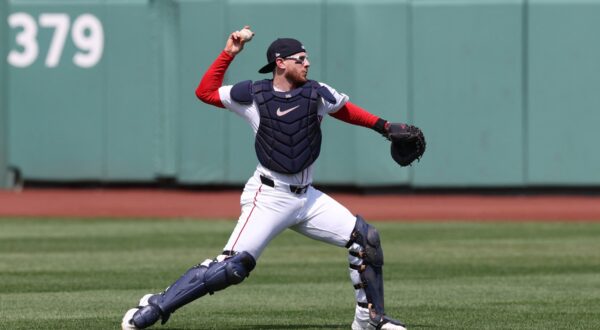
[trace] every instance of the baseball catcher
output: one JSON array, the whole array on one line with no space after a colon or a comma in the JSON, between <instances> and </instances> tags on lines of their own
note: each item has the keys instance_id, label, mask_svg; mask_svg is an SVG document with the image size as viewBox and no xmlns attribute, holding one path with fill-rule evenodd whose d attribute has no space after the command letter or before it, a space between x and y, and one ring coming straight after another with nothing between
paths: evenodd
<instances>
[{"instance_id":1,"label":"baseball catcher","mask_svg":"<svg viewBox=\"0 0 600 330\"><path fill-rule=\"evenodd\" d=\"M352 214L347 208L326 194L312 186L315 163L321 152L321 121L330 116L347 123L373 129L391 141L392 158L402 166L407 166L420 159L425 150L425 140L419 128L404 124L390 123L350 102L349 97L326 84L307 79L310 63L307 51L300 41L290 38L278 38L267 49L267 64L260 68L259 73L270 73L272 77L256 81L247 80L231 85L223 85L226 70L254 34L247 27L229 35L224 49L205 73L196 90L196 96L203 102L231 112L244 119L253 131L255 140L254 147L258 163L253 175L247 181L240 199L241 215L221 253L192 267L162 292L143 295L137 306L125 312L121 325L124 330L151 328L159 320L164 324L175 311L193 301L241 283L257 267L261 255L271 240L285 230L290 229L304 236L347 250L349 273L356 300L353 320L350 326L353 330L406 330L403 323L390 317L385 309L383 274L384 256L379 231L360 216Z\"/></svg>"}]
</instances>

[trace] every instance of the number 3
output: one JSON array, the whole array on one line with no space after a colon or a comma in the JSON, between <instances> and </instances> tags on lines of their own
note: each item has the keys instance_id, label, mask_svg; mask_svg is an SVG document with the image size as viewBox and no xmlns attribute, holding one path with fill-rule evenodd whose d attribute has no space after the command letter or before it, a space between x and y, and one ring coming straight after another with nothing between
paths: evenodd
<instances>
[{"instance_id":1,"label":"number 3","mask_svg":"<svg viewBox=\"0 0 600 330\"><path fill-rule=\"evenodd\" d=\"M22 27L23 29L16 37L16 43L24 49L20 52L13 50L8 54L8 62L12 65L18 67L26 67L32 64L38 56L39 50L36 38L37 36L37 27L36 23L32 17L25 13L16 13L9 16L8 21L11 28Z\"/></svg>"},{"instance_id":2,"label":"number 3","mask_svg":"<svg viewBox=\"0 0 600 330\"><path fill-rule=\"evenodd\" d=\"M78 67L89 68L95 66L101 59L104 46L104 35L101 22L92 14L83 14L74 21L71 31L71 37L74 43L80 50L73 57L73 61ZM8 22L11 28L23 28L16 36L16 43L22 50L11 50L7 59L10 64L16 67L28 67L38 58L39 48L37 40L38 28L33 17L26 13L20 12L9 15ZM60 61L69 29L70 22L69 15L62 13L44 13L39 15L39 26L46 28L54 28L54 32L45 61L46 67L57 67Z\"/></svg>"}]
</instances>

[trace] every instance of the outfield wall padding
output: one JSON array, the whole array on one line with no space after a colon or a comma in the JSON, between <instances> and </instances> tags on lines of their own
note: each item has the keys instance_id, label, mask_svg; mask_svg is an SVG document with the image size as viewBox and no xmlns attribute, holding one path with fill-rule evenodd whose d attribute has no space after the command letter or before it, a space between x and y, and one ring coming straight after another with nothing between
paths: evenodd
<instances>
[{"instance_id":1,"label":"outfield wall padding","mask_svg":"<svg viewBox=\"0 0 600 330\"><path fill-rule=\"evenodd\" d=\"M248 23L257 34L228 70L224 83L266 78L256 70L265 63L265 50L276 37L294 37L303 41L311 58L310 78L327 83L350 96L351 101L386 119L412 123L424 129L429 147L421 162L409 168L399 168L389 157L389 145L377 133L326 117L322 124L324 137L321 156L315 174L320 184L371 186L402 185L423 188L578 186L600 185L600 154L594 151L600 134L596 127L600 121L600 44L596 35L600 25L600 0L444 0L316 0L300 1L230 0L89 0L73 1L11 0L3 3L3 49L15 56L3 56L0 114L4 125L0 127L0 176L9 165L19 170L25 180L60 182L85 181L150 183L165 179L188 185L243 184L256 165L252 133L246 122L233 114L199 102L193 93L202 75L223 48L228 34Z\"/></svg>"},{"instance_id":2,"label":"outfield wall padding","mask_svg":"<svg viewBox=\"0 0 600 330\"><path fill-rule=\"evenodd\" d=\"M0 24L0 189L10 187L8 176L8 104L7 100L8 96L6 90L9 79L7 75L7 63L4 59L7 57L8 39L8 28L7 24L4 23ZM0 20L3 22L7 22L8 12L8 7L6 1L0 1Z\"/></svg>"}]
</instances>

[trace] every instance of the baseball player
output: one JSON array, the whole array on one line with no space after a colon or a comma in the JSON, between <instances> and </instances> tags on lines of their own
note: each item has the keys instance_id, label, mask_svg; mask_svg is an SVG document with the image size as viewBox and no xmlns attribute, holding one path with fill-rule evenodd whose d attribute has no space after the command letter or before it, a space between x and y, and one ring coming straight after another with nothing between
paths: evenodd
<instances>
[{"instance_id":1,"label":"baseball player","mask_svg":"<svg viewBox=\"0 0 600 330\"><path fill-rule=\"evenodd\" d=\"M248 179L241 196L241 215L222 253L191 268L162 293L144 295L137 307L127 311L122 322L122 329L140 329L149 327L160 319L165 323L174 311L196 299L242 282L254 268L263 251L270 241L285 229L291 229L310 238L348 249L349 271L356 298L355 316L351 329L405 329L402 323L389 317L385 314L382 268L384 260L378 231L360 216L356 216L332 198L312 186L314 164L320 153L321 141L320 122L328 115L349 123L371 128L386 137L390 132L402 129L404 124L390 123L349 102L348 96L325 84L307 79L310 63L307 51L300 41L289 38L279 38L270 45L266 53L267 63L258 72L272 74L272 78L253 82L248 80L229 86L222 86L226 70L248 41L240 30L229 34L225 47L204 75L196 91L197 97L204 102L231 111L248 122L255 135L255 150L259 162L253 175Z\"/></svg>"}]
</instances>

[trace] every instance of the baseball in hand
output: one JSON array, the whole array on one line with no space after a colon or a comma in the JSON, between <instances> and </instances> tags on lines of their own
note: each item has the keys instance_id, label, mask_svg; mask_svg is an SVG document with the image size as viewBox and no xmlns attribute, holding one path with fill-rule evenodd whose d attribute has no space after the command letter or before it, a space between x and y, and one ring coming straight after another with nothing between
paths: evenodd
<instances>
[{"instance_id":1,"label":"baseball in hand","mask_svg":"<svg viewBox=\"0 0 600 330\"><path fill-rule=\"evenodd\" d=\"M239 33L242 39L247 42L251 40L252 39L254 34L251 30L247 28L243 28L243 29L239 31Z\"/></svg>"}]
</instances>

